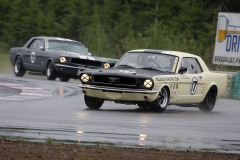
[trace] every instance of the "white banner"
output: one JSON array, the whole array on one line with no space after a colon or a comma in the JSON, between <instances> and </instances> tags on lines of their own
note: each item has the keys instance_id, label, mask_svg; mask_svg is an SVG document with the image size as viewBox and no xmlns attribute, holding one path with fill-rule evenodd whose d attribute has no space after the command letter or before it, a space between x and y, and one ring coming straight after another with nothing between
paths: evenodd
<instances>
[{"instance_id":1,"label":"white banner","mask_svg":"<svg viewBox=\"0 0 240 160\"><path fill-rule=\"evenodd\" d=\"M234 13L226 13L220 12L218 15L218 21L216 37L215 44L214 55L213 60L213 64L218 64L234 66L240 66L240 14Z\"/></svg>"}]
</instances>

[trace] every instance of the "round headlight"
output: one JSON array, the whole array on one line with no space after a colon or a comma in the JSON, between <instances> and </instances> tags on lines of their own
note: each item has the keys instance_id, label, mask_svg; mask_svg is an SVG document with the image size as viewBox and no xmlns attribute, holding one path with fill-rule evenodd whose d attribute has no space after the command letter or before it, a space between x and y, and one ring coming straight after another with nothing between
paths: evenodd
<instances>
[{"instance_id":1,"label":"round headlight","mask_svg":"<svg viewBox=\"0 0 240 160\"><path fill-rule=\"evenodd\" d=\"M66 62L66 58L64 57L60 57L60 62L62 63Z\"/></svg>"},{"instance_id":2,"label":"round headlight","mask_svg":"<svg viewBox=\"0 0 240 160\"><path fill-rule=\"evenodd\" d=\"M110 68L110 64L109 63L105 63L104 66L104 68Z\"/></svg>"},{"instance_id":3,"label":"round headlight","mask_svg":"<svg viewBox=\"0 0 240 160\"><path fill-rule=\"evenodd\" d=\"M84 82L88 82L90 80L90 76L87 74L83 74L81 77L81 81Z\"/></svg>"},{"instance_id":4,"label":"round headlight","mask_svg":"<svg viewBox=\"0 0 240 160\"><path fill-rule=\"evenodd\" d=\"M144 86L147 88L151 88L153 84L152 80L148 79L147 78L144 82Z\"/></svg>"}]
</instances>

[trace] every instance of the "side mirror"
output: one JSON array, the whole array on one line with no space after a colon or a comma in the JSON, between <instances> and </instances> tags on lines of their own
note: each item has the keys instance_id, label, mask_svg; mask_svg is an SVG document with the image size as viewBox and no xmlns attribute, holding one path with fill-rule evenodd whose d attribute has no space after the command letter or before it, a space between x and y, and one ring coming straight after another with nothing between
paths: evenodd
<instances>
[{"instance_id":1,"label":"side mirror","mask_svg":"<svg viewBox=\"0 0 240 160\"><path fill-rule=\"evenodd\" d=\"M44 51L44 47L42 46L41 45L40 50Z\"/></svg>"},{"instance_id":2,"label":"side mirror","mask_svg":"<svg viewBox=\"0 0 240 160\"><path fill-rule=\"evenodd\" d=\"M184 74L182 73L187 71L187 68L185 67L181 67L178 72L178 73L182 74Z\"/></svg>"}]
</instances>

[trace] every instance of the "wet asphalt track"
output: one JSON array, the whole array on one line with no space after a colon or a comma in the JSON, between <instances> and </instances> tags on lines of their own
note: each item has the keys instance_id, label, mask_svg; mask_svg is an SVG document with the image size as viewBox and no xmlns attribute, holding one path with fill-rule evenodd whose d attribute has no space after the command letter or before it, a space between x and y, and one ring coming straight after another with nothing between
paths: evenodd
<instances>
[{"instance_id":1,"label":"wet asphalt track","mask_svg":"<svg viewBox=\"0 0 240 160\"><path fill-rule=\"evenodd\" d=\"M88 110L85 105L81 91L78 87L79 81L73 80L69 82L51 81L46 80L46 76L41 76L27 75L22 78L18 78L13 75L0 75L0 135L7 137L24 137L27 139L35 141L45 141L49 137L54 140L70 143L111 145L129 147L143 147L176 150L211 151L235 153L240 153L240 101L235 100L223 99L218 100L213 112L209 113L202 113L196 108L183 108L175 106L168 106L166 113L158 113L139 110L137 106L116 104L112 102L105 102L100 110Z\"/></svg>"}]
</instances>

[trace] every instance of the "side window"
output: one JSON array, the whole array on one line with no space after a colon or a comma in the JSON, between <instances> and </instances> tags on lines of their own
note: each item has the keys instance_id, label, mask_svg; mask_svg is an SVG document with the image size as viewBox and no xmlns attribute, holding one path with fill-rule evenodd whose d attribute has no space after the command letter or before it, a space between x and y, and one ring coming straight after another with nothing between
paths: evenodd
<instances>
[{"instance_id":1,"label":"side window","mask_svg":"<svg viewBox=\"0 0 240 160\"><path fill-rule=\"evenodd\" d=\"M192 58L183 58L182 61L181 67L182 65L182 67L186 67L187 68L187 72L185 73L190 74L198 74L202 73L202 70L200 66L198 61L196 60L198 59Z\"/></svg>"},{"instance_id":2,"label":"side window","mask_svg":"<svg viewBox=\"0 0 240 160\"><path fill-rule=\"evenodd\" d=\"M33 41L29 46L29 49L34 50L41 50L41 47L44 47L44 40L36 39L34 40Z\"/></svg>"}]
</instances>

